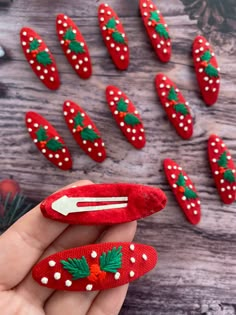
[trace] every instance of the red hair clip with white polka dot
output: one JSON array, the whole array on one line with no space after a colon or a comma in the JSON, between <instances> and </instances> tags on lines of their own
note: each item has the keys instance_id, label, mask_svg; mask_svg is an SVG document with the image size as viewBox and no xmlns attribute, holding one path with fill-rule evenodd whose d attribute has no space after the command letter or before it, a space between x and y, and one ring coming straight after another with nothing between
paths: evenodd
<instances>
[{"instance_id":1,"label":"red hair clip with white polka dot","mask_svg":"<svg viewBox=\"0 0 236 315\"><path fill-rule=\"evenodd\" d=\"M75 187L63 190L52 195L45 199L40 205L42 213L47 218L58 221L71 224L90 225L101 225L99 224L110 225L124 223L134 221L151 215L162 210L165 206L167 201L165 194L161 189L149 186L135 184L117 183L112 184L97 184Z\"/></svg>"},{"instance_id":2,"label":"red hair clip with white polka dot","mask_svg":"<svg viewBox=\"0 0 236 315\"><path fill-rule=\"evenodd\" d=\"M162 62L169 62L171 55L171 41L169 33L168 27L163 17L160 12L155 5L152 0L140 0L139 4L141 13L146 30L156 54Z\"/></svg>"},{"instance_id":3,"label":"red hair clip with white polka dot","mask_svg":"<svg viewBox=\"0 0 236 315\"><path fill-rule=\"evenodd\" d=\"M198 82L203 99L205 103L209 106L213 105L217 101L220 87L220 70L213 50L206 38L202 36L197 36L194 41L193 46L193 56L196 74Z\"/></svg>"},{"instance_id":4,"label":"red hair clip with white polka dot","mask_svg":"<svg viewBox=\"0 0 236 315\"><path fill-rule=\"evenodd\" d=\"M146 140L145 136L144 127L139 113L133 104L123 91L118 88L114 86L108 86L106 89L106 96L109 107L118 125L123 133L131 144L137 149L141 149L145 146Z\"/></svg>"},{"instance_id":5,"label":"red hair clip with white polka dot","mask_svg":"<svg viewBox=\"0 0 236 315\"><path fill-rule=\"evenodd\" d=\"M117 287L133 281L137 279L150 271L156 266L158 258L156 250L152 247L147 245L134 243L122 242L116 242L112 243L108 243L94 244L62 251L52 255L42 260L33 268L32 273L34 280L42 286L56 290L71 291L98 291Z\"/></svg>"},{"instance_id":6,"label":"red hair clip with white polka dot","mask_svg":"<svg viewBox=\"0 0 236 315\"><path fill-rule=\"evenodd\" d=\"M38 114L34 112L27 112L25 119L26 124L29 134L36 146L43 155L52 163L59 168L63 170L68 170L72 168L72 161L70 153L63 140L55 129L45 118Z\"/></svg>"},{"instance_id":7,"label":"red hair clip with white polka dot","mask_svg":"<svg viewBox=\"0 0 236 315\"><path fill-rule=\"evenodd\" d=\"M222 201L226 204L232 204L236 199L236 171L235 166L230 153L228 149L221 138L216 135L210 135L208 143L208 154L211 168L217 188Z\"/></svg>"},{"instance_id":8,"label":"red hair clip with white polka dot","mask_svg":"<svg viewBox=\"0 0 236 315\"><path fill-rule=\"evenodd\" d=\"M92 73L92 69L91 60L88 47L83 37L75 23L67 16L63 14L58 14L56 21L56 25L58 37L63 50L66 57L73 68L79 76L83 79L88 79Z\"/></svg>"},{"instance_id":9,"label":"red hair clip with white polka dot","mask_svg":"<svg viewBox=\"0 0 236 315\"><path fill-rule=\"evenodd\" d=\"M129 63L129 53L128 40L122 24L119 18L113 9L106 4L101 4L98 9L98 14L99 24L104 41L114 63L119 70L127 70Z\"/></svg>"},{"instance_id":10,"label":"red hair clip with white polka dot","mask_svg":"<svg viewBox=\"0 0 236 315\"><path fill-rule=\"evenodd\" d=\"M75 103L71 101L65 101L63 108L64 116L66 122L75 140L78 144L91 158L97 162L102 162L105 160L106 156L105 146L100 134L96 126L85 111Z\"/></svg>"},{"instance_id":11,"label":"red hair clip with white polka dot","mask_svg":"<svg viewBox=\"0 0 236 315\"><path fill-rule=\"evenodd\" d=\"M170 121L176 130L180 137L184 139L190 139L193 133L193 119L191 115L190 109L184 97L180 91L177 87L168 77L163 74L158 74L155 81L156 85L156 89L162 105Z\"/></svg>"},{"instance_id":12,"label":"red hair clip with white polka dot","mask_svg":"<svg viewBox=\"0 0 236 315\"><path fill-rule=\"evenodd\" d=\"M174 161L170 159L164 159L164 169L167 179L176 198L176 199L184 213L189 222L195 225L199 223L201 216L201 212L200 201L195 187L193 183L189 177L183 169Z\"/></svg>"},{"instance_id":13,"label":"red hair clip with white polka dot","mask_svg":"<svg viewBox=\"0 0 236 315\"><path fill-rule=\"evenodd\" d=\"M21 29L20 36L21 43L24 54L32 69L43 84L51 90L55 90L59 88L60 84L59 74L57 68L55 60L52 54L40 36L32 29L25 27Z\"/></svg>"}]
</instances>

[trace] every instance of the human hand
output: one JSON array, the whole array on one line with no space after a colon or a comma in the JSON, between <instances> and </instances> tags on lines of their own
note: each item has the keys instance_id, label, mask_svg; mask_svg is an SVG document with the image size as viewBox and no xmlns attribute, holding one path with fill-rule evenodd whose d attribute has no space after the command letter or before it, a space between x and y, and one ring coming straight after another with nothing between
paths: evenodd
<instances>
[{"instance_id":1,"label":"human hand","mask_svg":"<svg viewBox=\"0 0 236 315\"><path fill-rule=\"evenodd\" d=\"M77 225L73 226L46 219L42 216L39 205L24 216L3 234L0 238L0 306L1 314L8 315L107 315L114 315L118 314L125 298L129 284L116 288L102 291L86 292L73 292L55 291L38 285L33 279L31 275L31 269L41 259L59 251L88 244L100 242L116 242L121 241L128 242L132 241L136 231L136 222L132 222L109 227L105 226L81 226ZM75 186L82 186L92 183L89 181L80 181L67 187Z\"/></svg>"}]
</instances>

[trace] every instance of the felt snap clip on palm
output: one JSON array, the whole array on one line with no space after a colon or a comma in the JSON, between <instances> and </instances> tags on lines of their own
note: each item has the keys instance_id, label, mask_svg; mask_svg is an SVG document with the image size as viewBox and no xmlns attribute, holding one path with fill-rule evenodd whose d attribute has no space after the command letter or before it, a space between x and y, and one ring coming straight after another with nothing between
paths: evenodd
<instances>
[{"instance_id":1,"label":"felt snap clip on palm","mask_svg":"<svg viewBox=\"0 0 236 315\"><path fill-rule=\"evenodd\" d=\"M166 197L164 193L161 189L153 187L134 184L117 183L115 184L97 184L71 188L61 191L50 196L41 203L41 211L44 216L51 219L71 224L93 225L106 224L110 225L133 221L153 214L163 209L166 204Z\"/></svg>"},{"instance_id":2,"label":"felt snap clip on palm","mask_svg":"<svg viewBox=\"0 0 236 315\"><path fill-rule=\"evenodd\" d=\"M63 140L56 130L45 118L38 114L34 112L27 112L25 119L26 124L29 134L36 146L43 155L52 163L59 168L63 170L68 170L72 168L72 161L70 153Z\"/></svg>"},{"instance_id":3,"label":"felt snap clip on palm","mask_svg":"<svg viewBox=\"0 0 236 315\"><path fill-rule=\"evenodd\" d=\"M92 72L92 68L90 55L88 47L79 29L73 21L67 16L63 14L58 14L56 21L56 25L58 37L63 50L66 57L73 68L79 76L83 79L87 79L91 76Z\"/></svg>"},{"instance_id":4,"label":"felt snap clip on palm","mask_svg":"<svg viewBox=\"0 0 236 315\"><path fill-rule=\"evenodd\" d=\"M168 62L171 57L171 41L169 33L168 27L163 17L160 12L155 5L152 0L140 0L139 2L140 10L146 30L151 42L156 54L160 60L160 61L164 62Z\"/></svg>"},{"instance_id":5,"label":"felt snap clip on palm","mask_svg":"<svg viewBox=\"0 0 236 315\"><path fill-rule=\"evenodd\" d=\"M127 70L129 63L129 52L128 41L127 36L124 30L124 28L119 18L114 10L107 4L101 4L98 9L98 14L99 24L104 41L112 59L116 67L120 70Z\"/></svg>"},{"instance_id":6,"label":"felt snap clip on palm","mask_svg":"<svg viewBox=\"0 0 236 315\"><path fill-rule=\"evenodd\" d=\"M208 142L208 152L209 160L213 176L221 199L225 204L229 204L233 203L236 199L236 171L235 166L230 153L227 147L221 138L216 135L210 135Z\"/></svg>"},{"instance_id":7,"label":"felt snap clip on palm","mask_svg":"<svg viewBox=\"0 0 236 315\"><path fill-rule=\"evenodd\" d=\"M220 86L220 70L213 50L206 38L202 36L197 36L194 41L193 46L193 55L194 63L197 79L203 99L205 103L209 106L211 106L217 102Z\"/></svg>"},{"instance_id":8,"label":"felt snap clip on palm","mask_svg":"<svg viewBox=\"0 0 236 315\"><path fill-rule=\"evenodd\" d=\"M176 199L184 213L189 222L195 225L199 223L201 217L201 213L200 200L197 193L196 189L193 183L189 177L183 169L174 161L170 159L164 159L164 169L167 179L176 198Z\"/></svg>"},{"instance_id":9,"label":"felt snap clip on palm","mask_svg":"<svg viewBox=\"0 0 236 315\"><path fill-rule=\"evenodd\" d=\"M108 105L116 122L127 139L136 149L141 149L145 146L146 140L143 124L139 113L133 104L123 91L118 88L114 86L108 86L106 89L106 97Z\"/></svg>"},{"instance_id":10,"label":"felt snap clip on palm","mask_svg":"<svg viewBox=\"0 0 236 315\"><path fill-rule=\"evenodd\" d=\"M193 133L193 120L188 103L185 99L181 92L177 87L168 77L163 74L158 74L155 81L156 89L162 105L170 121L176 130L180 137L184 139L190 139Z\"/></svg>"},{"instance_id":11,"label":"felt snap clip on palm","mask_svg":"<svg viewBox=\"0 0 236 315\"><path fill-rule=\"evenodd\" d=\"M73 102L68 100L64 102L63 111L65 120L74 138L78 144L94 161L98 162L102 162L105 160L106 156L105 146L100 134L96 126L85 111L83 109Z\"/></svg>"},{"instance_id":12,"label":"felt snap clip on palm","mask_svg":"<svg viewBox=\"0 0 236 315\"><path fill-rule=\"evenodd\" d=\"M26 58L30 65L32 69L43 84L51 90L55 90L59 88L60 84L59 74L57 68L55 60L52 54L40 36L32 29L24 27L20 33L20 37L22 48Z\"/></svg>"},{"instance_id":13,"label":"felt snap clip on palm","mask_svg":"<svg viewBox=\"0 0 236 315\"><path fill-rule=\"evenodd\" d=\"M154 248L150 246L141 244L124 242L116 242L114 243L105 243L89 245L59 252L46 258L41 261L33 268L32 273L34 280L42 286L56 290L75 291L98 291L117 287L133 281L137 279L150 271L156 266L158 257Z\"/></svg>"}]
</instances>

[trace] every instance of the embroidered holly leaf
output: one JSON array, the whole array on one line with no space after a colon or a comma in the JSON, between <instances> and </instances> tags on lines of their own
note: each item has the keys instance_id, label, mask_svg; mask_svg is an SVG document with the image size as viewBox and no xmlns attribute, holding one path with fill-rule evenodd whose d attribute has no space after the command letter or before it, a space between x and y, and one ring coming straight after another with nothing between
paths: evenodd
<instances>
[{"instance_id":1,"label":"embroidered holly leaf","mask_svg":"<svg viewBox=\"0 0 236 315\"><path fill-rule=\"evenodd\" d=\"M100 137L94 130L87 127L85 128L81 131L81 136L83 140L87 140L93 142L97 139L101 138Z\"/></svg>"},{"instance_id":2,"label":"embroidered holly leaf","mask_svg":"<svg viewBox=\"0 0 236 315\"><path fill-rule=\"evenodd\" d=\"M30 42L30 46L29 47L30 51L32 51L36 50L40 47L40 43L39 43L38 39L34 39L32 40L34 41Z\"/></svg>"},{"instance_id":3,"label":"embroidered holly leaf","mask_svg":"<svg viewBox=\"0 0 236 315\"><path fill-rule=\"evenodd\" d=\"M168 96L168 100L173 101L178 101L178 96L176 92L175 91L174 87L172 86L170 89Z\"/></svg>"},{"instance_id":4,"label":"embroidered holly leaf","mask_svg":"<svg viewBox=\"0 0 236 315\"><path fill-rule=\"evenodd\" d=\"M75 40L76 36L76 35L73 31L72 27L71 27L68 29L67 30L63 38L66 40L70 40L71 41Z\"/></svg>"},{"instance_id":5,"label":"embroidered holly leaf","mask_svg":"<svg viewBox=\"0 0 236 315\"><path fill-rule=\"evenodd\" d=\"M113 38L115 42L125 44L125 40L121 33L117 31L114 31L112 34L112 38Z\"/></svg>"},{"instance_id":6,"label":"embroidered holly leaf","mask_svg":"<svg viewBox=\"0 0 236 315\"><path fill-rule=\"evenodd\" d=\"M127 112L128 108L128 104L125 102L124 98L120 98L120 99L117 104L117 110L120 112Z\"/></svg>"},{"instance_id":7,"label":"embroidered holly leaf","mask_svg":"<svg viewBox=\"0 0 236 315\"><path fill-rule=\"evenodd\" d=\"M204 53L201 57L201 60L204 61L209 62L212 56L210 51L208 50L205 52Z\"/></svg>"},{"instance_id":8,"label":"embroidered holly leaf","mask_svg":"<svg viewBox=\"0 0 236 315\"><path fill-rule=\"evenodd\" d=\"M227 158L227 153L225 150L221 155L218 161L217 162L217 163L220 167L227 168L228 163Z\"/></svg>"},{"instance_id":9,"label":"embroidered holly leaf","mask_svg":"<svg viewBox=\"0 0 236 315\"><path fill-rule=\"evenodd\" d=\"M185 116L189 113L188 109L185 104L180 103L175 105L174 104L174 108L177 113L180 113L184 115Z\"/></svg>"},{"instance_id":10,"label":"embroidered holly leaf","mask_svg":"<svg viewBox=\"0 0 236 315\"><path fill-rule=\"evenodd\" d=\"M190 187L185 187L185 189L184 196L188 199L196 199L197 197L196 191L195 193L192 189L188 188Z\"/></svg>"},{"instance_id":11,"label":"embroidered holly leaf","mask_svg":"<svg viewBox=\"0 0 236 315\"><path fill-rule=\"evenodd\" d=\"M86 259L84 256L80 259L72 258L68 258L68 260L62 260L60 261L63 266L63 269L67 270L72 276L72 280L76 280L88 277L90 274L90 270Z\"/></svg>"},{"instance_id":12,"label":"embroidered holly leaf","mask_svg":"<svg viewBox=\"0 0 236 315\"><path fill-rule=\"evenodd\" d=\"M53 63L51 58L48 52L44 51L42 51L38 53L36 57L36 61L37 60L39 64L41 64L45 66L50 65Z\"/></svg>"},{"instance_id":13,"label":"embroidered holly leaf","mask_svg":"<svg viewBox=\"0 0 236 315\"><path fill-rule=\"evenodd\" d=\"M181 187L185 187L185 182L186 184L184 176L181 172L178 177L177 183L176 181L177 186Z\"/></svg>"},{"instance_id":14,"label":"embroidered holly leaf","mask_svg":"<svg viewBox=\"0 0 236 315\"><path fill-rule=\"evenodd\" d=\"M121 268L122 264L122 256L121 249L122 251L122 246L118 247L119 248L114 247L106 253L105 251L100 257L100 269L107 272L116 273L119 268Z\"/></svg>"},{"instance_id":15,"label":"embroidered holly leaf","mask_svg":"<svg viewBox=\"0 0 236 315\"><path fill-rule=\"evenodd\" d=\"M158 15L157 11L152 11L150 16L149 20L157 22L161 21L160 20L159 13Z\"/></svg>"},{"instance_id":16,"label":"embroidered holly leaf","mask_svg":"<svg viewBox=\"0 0 236 315\"><path fill-rule=\"evenodd\" d=\"M127 114L126 116L125 114L124 120L126 124L133 126L140 124L140 120L134 115L132 114Z\"/></svg>"},{"instance_id":17,"label":"embroidered holly leaf","mask_svg":"<svg viewBox=\"0 0 236 315\"><path fill-rule=\"evenodd\" d=\"M163 24L157 24L155 27L156 32L162 37L166 38L164 39L169 39L170 37L168 32Z\"/></svg>"},{"instance_id":18,"label":"embroidered holly leaf","mask_svg":"<svg viewBox=\"0 0 236 315\"><path fill-rule=\"evenodd\" d=\"M44 141L46 141L48 138L46 131L43 127L44 126L40 126L40 127L36 132L37 139L39 142Z\"/></svg>"},{"instance_id":19,"label":"embroidered holly leaf","mask_svg":"<svg viewBox=\"0 0 236 315\"><path fill-rule=\"evenodd\" d=\"M63 144L57 140L53 138L47 141L49 142L46 143L46 147L52 151L56 152L57 151L63 148Z\"/></svg>"},{"instance_id":20,"label":"embroidered holly leaf","mask_svg":"<svg viewBox=\"0 0 236 315\"><path fill-rule=\"evenodd\" d=\"M106 27L109 29L115 29L116 27L116 21L114 17L113 17L107 22Z\"/></svg>"},{"instance_id":21,"label":"embroidered holly leaf","mask_svg":"<svg viewBox=\"0 0 236 315\"><path fill-rule=\"evenodd\" d=\"M218 71L215 67L210 64L208 64L205 69L205 73L210 77L217 77L219 76Z\"/></svg>"},{"instance_id":22,"label":"embroidered holly leaf","mask_svg":"<svg viewBox=\"0 0 236 315\"><path fill-rule=\"evenodd\" d=\"M75 125L74 125L76 129L78 126L84 127L83 126L85 125L83 124L84 116L83 118L80 112L78 112L78 114L74 117L74 121Z\"/></svg>"},{"instance_id":23,"label":"embroidered holly leaf","mask_svg":"<svg viewBox=\"0 0 236 315\"><path fill-rule=\"evenodd\" d=\"M75 41L71 41L73 42L70 42L69 47L72 52L79 53L84 53L85 51L83 47L80 42Z\"/></svg>"},{"instance_id":24,"label":"embroidered holly leaf","mask_svg":"<svg viewBox=\"0 0 236 315\"><path fill-rule=\"evenodd\" d=\"M230 183L235 183L236 181L235 176L232 170L230 169L229 169L225 171L224 174L224 179L228 181Z\"/></svg>"}]
</instances>

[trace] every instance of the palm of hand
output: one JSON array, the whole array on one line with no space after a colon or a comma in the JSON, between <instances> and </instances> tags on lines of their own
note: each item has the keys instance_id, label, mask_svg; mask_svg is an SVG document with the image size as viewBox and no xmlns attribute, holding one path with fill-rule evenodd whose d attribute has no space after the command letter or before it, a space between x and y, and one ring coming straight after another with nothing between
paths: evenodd
<instances>
[{"instance_id":1,"label":"palm of hand","mask_svg":"<svg viewBox=\"0 0 236 315\"><path fill-rule=\"evenodd\" d=\"M101 242L132 241L136 230L136 222L127 223L114 226L108 228L104 226L70 226L49 220L43 217L38 206L22 218L0 237L0 309L2 314L7 315L106 315L114 315L118 314L125 298L128 287L127 285L112 289L99 292L71 292L57 291L39 286L31 277L31 269L36 262L47 256L59 251L92 243ZM89 181L81 181L73 185L80 185L92 184Z\"/></svg>"}]
</instances>

